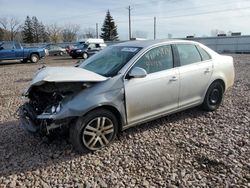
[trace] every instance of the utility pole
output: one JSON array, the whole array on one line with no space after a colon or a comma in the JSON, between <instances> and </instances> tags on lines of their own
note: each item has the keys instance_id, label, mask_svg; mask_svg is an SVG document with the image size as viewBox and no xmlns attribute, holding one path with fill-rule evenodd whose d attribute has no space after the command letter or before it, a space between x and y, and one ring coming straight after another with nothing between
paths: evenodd
<instances>
[{"instance_id":1,"label":"utility pole","mask_svg":"<svg viewBox=\"0 0 250 188\"><path fill-rule=\"evenodd\" d=\"M98 33L98 23L96 23L96 38L99 38Z\"/></svg>"},{"instance_id":2,"label":"utility pole","mask_svg":"<svg viewBox=\"0 0 250 188\"><path fill-rule=\"evenodd\" d=\"M131 7L130 6L128 7L129 13L129 40L131 40Z\"/></svg>"},{"instance_id":3,"label":"utility pole","mask_svg":"<svg viewBox=\"0 0 250 188\"><path fill-rule=\"evenodd\" d=\"M154 40L156 40L156 17L154 17Z\"/></svg>"}]
</instances>

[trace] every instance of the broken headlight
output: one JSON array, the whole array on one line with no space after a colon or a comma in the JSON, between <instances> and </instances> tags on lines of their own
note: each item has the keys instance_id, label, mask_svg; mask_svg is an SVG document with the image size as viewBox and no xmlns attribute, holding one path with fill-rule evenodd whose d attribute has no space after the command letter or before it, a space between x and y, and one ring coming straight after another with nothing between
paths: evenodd
<instances>
[{"instance_id":1,"label":"broken headlight","mask_svg":"<svg viewBox=\"0 0 250 188\"><path fill-rule=\"evenodd\" d=\"M61 103L57 104L59 105L55 105L47 107L45 111L43 112L46 114L55 114L60 112L62 107L61 108Z\"/></svg>"}]
</instances>

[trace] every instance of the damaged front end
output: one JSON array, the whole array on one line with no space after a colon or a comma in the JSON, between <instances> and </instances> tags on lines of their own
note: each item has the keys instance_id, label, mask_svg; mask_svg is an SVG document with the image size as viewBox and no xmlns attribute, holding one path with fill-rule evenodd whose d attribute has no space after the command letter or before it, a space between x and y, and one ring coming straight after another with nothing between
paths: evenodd
<instances>
[{"instance_id":1,"label":"damaged front end","mask_svg":"<svg viewBox=\"0 0 250 188\"><path fill-rule=\"evenodd\" d=\"M77 93L87 88L92 84L82 83L81 82L77 83L52 83L48 82L38 86L33 86L25 96L29 100L20 107L19 112L20 122L22 127L30 132L34 133L49 134L49 131L53 129L68 125L73 118L73 117L68 118L60 120L53 119L53 115L57 114L61 111L62 107L62 101L66 98L72 96Z\"/></svg>"},{"instance_id":2,"label":"damaged front end","mask_svg":"<svg viewBox=\"0 0 250 188\"><path fill-rule=\"evenodd\" d=\"M97 76L90 73L82 69L69 67L70 68L62 68L60 67L56 68L48 67L38 71L35 75L32 81L31 85L27 91L24 95L27 99L25 103L19 108L18 113L19 118L21 126L29 132L34 133L39 133L43 135L47 135L53 130L62 127L67 128L70 123L76 117L72 116L73 115L63 118L57 118L57 115L61 112L63 108L67 108L67 106L64 106L65 102L70 100L76 95L86 89L90 87L99 80L101 81L105 80L105 77Z\"/></svg>"}]
</instances>

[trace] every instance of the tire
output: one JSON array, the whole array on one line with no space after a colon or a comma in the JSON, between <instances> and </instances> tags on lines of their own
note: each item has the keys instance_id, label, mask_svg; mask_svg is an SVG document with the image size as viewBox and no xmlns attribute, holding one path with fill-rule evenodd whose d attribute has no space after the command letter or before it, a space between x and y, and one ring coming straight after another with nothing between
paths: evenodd
<instances>
[{"instance_id":1,"label":"tire","mask_svg":"<svg viewBox=\"0 0 250 188\"><path fill-rule=\"evenodd\" d=\"M75 124L70 127L70 140L74 148L81 153L83 153L91 151L95 151L101 149L106 146L114 140L117 134L118 130L118 122L116 116L111 112L107 110L103 109L98 109L90 112L85 116L81 117L80 117L76 120Z\"/></svg>"},{"instance_id":2,"label":"tire","mask_svg":"<svg viewBox=\"0 0 250 188\"><path fill-rule=\"evenodd\" d=\"M82 55L83 60L84 59L87 59L88 57L88 55L85 51Z\"/></svg>"},{"instance_id":3,"label":"tire","mask_svg":"<svg viewBox=\"0 0 250 188\"><path fill-rule=\"evenodd\" d=\"M58 53L60 54L58 55L63 56L63 52L62 51Z\"/></svg>"},{"instance_id":4,"label":"tire","mask_svg":"<svg viewBox=\"0 0 250 188\"><path fill-rule=\"evenodd\" d=\"M39 56L36 54L31 54L30 59L31 62L33 63L37 63L39 60Z\"/></svg>"},{"instance_id":5,"label":"tire","mask_svg":"<svg viewBox=\"0 0 250 188\"><path fill-rule=\"evenodd\" d=\"M222 84L220 82L216 81L217 82L213 82L209 87L205 96L202 106L203 109L207 111L213 111L217 109L220 105L223 99L224 92L224 88Z\"/></svg>"}]
</instances>

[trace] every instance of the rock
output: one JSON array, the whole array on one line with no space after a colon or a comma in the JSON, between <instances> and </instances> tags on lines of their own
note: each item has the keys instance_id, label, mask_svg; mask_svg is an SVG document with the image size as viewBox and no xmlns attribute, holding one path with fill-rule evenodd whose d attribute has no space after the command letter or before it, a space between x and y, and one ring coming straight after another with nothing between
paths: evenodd
<instances>
[{"instance_id":1,"label":"rock","mask_svg":"<svg viewBox=\"0 0 250 188\"><path fill-rule=\"evenodd\" d=\"M149 187L149 182L146 180L143 181L143 186L147 188Z\"/></svg>"}]
</instances>

